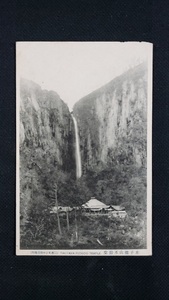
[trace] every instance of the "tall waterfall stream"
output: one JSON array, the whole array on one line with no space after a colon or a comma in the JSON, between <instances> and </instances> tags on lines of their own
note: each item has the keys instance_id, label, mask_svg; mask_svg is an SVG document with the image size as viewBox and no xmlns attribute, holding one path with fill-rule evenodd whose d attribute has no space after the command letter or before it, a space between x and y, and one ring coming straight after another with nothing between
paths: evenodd
<instances>
[{"instance_id":1,"label":"tall waterfall stream","mask_svg":"<svg viewBox=\"0 0 169 300\"><path fill-rule=\"evenodd\" d=\"M79 138L78 129L77 122L74 116L73 115L72 113L73 123L74 121L75 135L75 141L76 145L75 149L76 153L75 152L76 164L76 178L79 179L81 177L82 173L81 158L80 149Z\"/></svg>"}]
</instances>

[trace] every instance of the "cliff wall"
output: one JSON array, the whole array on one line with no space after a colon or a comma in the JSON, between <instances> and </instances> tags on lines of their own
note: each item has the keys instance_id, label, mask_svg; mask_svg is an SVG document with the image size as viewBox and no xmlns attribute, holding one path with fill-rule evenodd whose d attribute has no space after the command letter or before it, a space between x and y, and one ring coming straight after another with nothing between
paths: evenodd
<instances>
[{"instance_id":1,"label":"cliff wall","mask_svg":"<svg viewBox=\"0 0 169 300\"><path fill-rule=\"evenodd\" d=\"M40 86L31 81L25 79L21 79L20 84L20 169L21 191L21 212L25 217L29 208L34 206L35 202L44 203L48 206L49 204L48 200L54 183L57 183L60 177L62 177L66 174L71 172L75 173L74 136L74 127L71 115L67 106L60 98L56 92L50 91L42 90ZM43 197L46 199L43 202Z\"/></svg>"},{"instance_id":2,"label":"cliff wall","mask_svg":"<svg viewBox=\"0 0 169 300\"><path fill-rule=\"evenodd\" d=\"M83 168L84 173L90 169L101 170L107 165L122 163L130 164L132 163L138 166L146 166L146 143L147 101L147 67L145 62L116 78L106 85L88 95L77 102L74 107L74 114L78 123L80 138L80 144Z\"/></svg>"},{"instance_id":3,"label":"cliff wall","mask_svg":"<svg viewBox=\"0 0 169 300\"><path fill-rule=\"evenodd\" d=\"M74 154L73 143L74 127L72 119L67 106L60 98L56 92L43 90L36 84L28 80L22 79L21 81L20 104L20 145L23 146L23 145L29 148L40 149L46 153L46 160L53 159L53 162L64 169L68 169L73 164L69 164L73 161Z\"/></svg>"}]
</instances>

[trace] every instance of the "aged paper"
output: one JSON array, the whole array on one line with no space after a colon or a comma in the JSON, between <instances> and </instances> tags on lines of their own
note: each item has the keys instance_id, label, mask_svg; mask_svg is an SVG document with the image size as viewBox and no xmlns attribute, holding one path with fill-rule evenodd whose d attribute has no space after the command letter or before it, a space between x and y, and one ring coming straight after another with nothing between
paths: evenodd
<instances>
[{"instance_id":1,"label":"aged paper","mask_svg":"<svg viewBox=\"0 0 169 300\"><path fill-rule=\"evenodd\" d=\"M152 48L152 44L142 42L16 42L16 104L17 110L17 156L16 207L16 255L28 255L117 256L140 256L152 255Z\"/></svg>"}]
</instances>

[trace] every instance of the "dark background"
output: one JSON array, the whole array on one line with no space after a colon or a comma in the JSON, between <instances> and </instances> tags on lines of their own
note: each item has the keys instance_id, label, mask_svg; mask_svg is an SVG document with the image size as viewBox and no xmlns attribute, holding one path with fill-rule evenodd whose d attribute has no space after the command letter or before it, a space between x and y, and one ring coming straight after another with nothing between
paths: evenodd
<instances>
[{"instance_id":1,"label":"dark background","mask_svg":"<svg viewBox=\"0 0 169 300\"><path fill-rule=\"evenodd\" d=\"M169 159L169 64L169 6L168 1L128 1L123 0L113 1L86 0L68 1L63 0L61 4L57 1L23 1L4 1L0 2L0 102L1 121L0 132L0 217L1 222L0 229L0 256L1 262L0 266L1 286L0 299L98 299L128 300L143 299L169 299L169 257L168 253L169 237L168 231L169 219L169 203L168 199L169 191ZM15 130L16 114L15 83L15 41L49 41L146 41L154 43L153 108L153 257L19 257L15 256L15 157L16 153Z\"/></svg>"}]
</instances>

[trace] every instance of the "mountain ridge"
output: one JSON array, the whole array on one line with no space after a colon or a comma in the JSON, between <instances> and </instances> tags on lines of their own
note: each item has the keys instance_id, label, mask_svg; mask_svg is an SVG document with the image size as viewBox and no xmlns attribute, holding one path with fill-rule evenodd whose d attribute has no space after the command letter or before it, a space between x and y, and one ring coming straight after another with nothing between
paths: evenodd
<instances>
[{"instance_id":1,"label":"mountain ridge","mask_svg":"<svg viewBox=\"0 0 169 300\"><path fill-rule=\"evenodd\" d=\"M97 168L97 165L107 164L110 152L116 152L116 156L121 150L123 153L123 146L129 145L125 147L132 148L125 153L129 156L129 152L133 152L133 163L142 164L146 156L146 122L147 100L147 67L146 63L142 63L114 79L107 84L82 98L74 106L74 113L78 123L80 138L82 159L84 171L91 167ZM140 149L140 141L144 144L143 149Z\"/></svg>"},{"instance_id":2,"label":"mountain ridge","mask_svg":"<svg viewBox=\"0 0 169 300\"><path fill-rule=\"evenodd\" d=\"M95 97L99 92L103 92L108 88L110 87L111 88L113 84L117 84L116 83L120 78L120 80L124 80L125 77L129 76L133 73L134 77L136 75L136 71L140 72L139 71L141 70L144 71L145 66L147 69L146 62L143 62L138 65L134 67L133 67L119 75L114 77L114 78L105 84L89 93L78 100L77 101L74 105L73 108L75 107L78 102L86 100L87 98L92 96Z\"/></svg>"}]
</instances>

